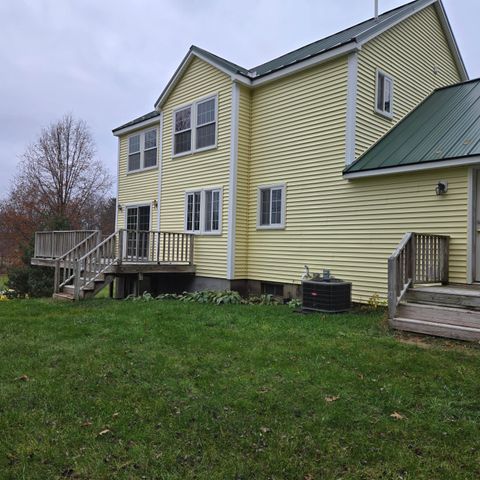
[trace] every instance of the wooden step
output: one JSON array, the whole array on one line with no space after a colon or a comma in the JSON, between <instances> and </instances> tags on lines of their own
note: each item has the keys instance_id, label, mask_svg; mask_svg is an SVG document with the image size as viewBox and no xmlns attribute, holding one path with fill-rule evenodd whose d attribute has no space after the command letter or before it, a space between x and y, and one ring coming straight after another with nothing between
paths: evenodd
<instances>
[{"instance_id":1,"label":"wooden step","mask_svg":"<svg viewBox=\"0 0 480 480\"><path fill-rule=\"evenodd\" d=\"M74 298L73 293L71 296L69 293L65 293L61 292L62 293L54 293L52 296L53 299L61 301L74 301Z\"/></svg>"},{"instance_id":2,"label":"wooden step","mask_svg":"<svg viewBox=\"0 0 480 480\"><path fill-rule=\"evenodd\" d=\"M392 327L399 330L436 336L469 341L480 341L480 328L474 328L456 325L452 325L409 318L395 317L390 323Z\"/></svg>"},{"instance_id":3,"label":"wooden step","mask_svg":"<svg viewBox=\"0 0 480 480\"><path fill-rule=\"evenodd\" d=\"M448 306L460 308L480 309L480 290L472 288L452 287L435 287L417 288L409 289L405 297L406 302L423 303L428 304Z\"/></svg>"},{"instance_id":4,"label":"wooden step","mask_svg":"<svg viewBox=\"0 0 480 480\"><path fill-rule=\"evenodd\" d=\"M462 308L455 308L438 305L434 305L418 303L409 303L400 303L397 309L397 316L404 318L409 318L442 324L452 325L475 328L480 328L480 311L476 310L470 310Z\"/></svg>"}]
</instances>

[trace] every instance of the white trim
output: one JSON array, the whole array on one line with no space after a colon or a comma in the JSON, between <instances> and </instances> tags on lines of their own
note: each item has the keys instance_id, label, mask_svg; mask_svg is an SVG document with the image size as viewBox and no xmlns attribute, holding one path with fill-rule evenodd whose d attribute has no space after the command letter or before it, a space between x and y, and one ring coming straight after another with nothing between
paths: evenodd
<instances>
[{"instance_id":1,"label":"white trim","mask_svg":"<svg viewBox=\"0 0 480 480\"><path fill-rule=\"evenodd\" d=\"M447 38L447 41L453 54L462 81L465 81L469 79L469 76L464 62L452 29L444 6L442 1L438 0L434 5Z\"/></svg>"},{"instance_id":2,"label":"white trim","mask_svg":"<svg viewBox=\"0 0 480 480\"><path fill-rule=\"evenodd\" d=\"M472 167L468 172L467 219L467 283L472 284L476 279L476 232L477 202L477 180L478 170Z\"/></svg>"},{"instance_id":3,"label":"white trim","mask_svg":"<svg viewBox=\"0 0 480 480\"><path fill-rule=\"evenodd\" d=\"M358 81L358 52L349 53L348 60L348 72L347 95L346 131L346 147L345 162L348 167L355 159L356 135L356 120Z\"/></svg>"},{"instance_id":4,"label":"white trim","mask_svg":"<svg viewBox=\"0 0 480 480\"><path fill-rule=\"evenodd\" d=\"M115 221L115 230L119 230L118 222L119 200L119 194L120 172L120 145L121 141L119 137L117 138L118 144L117 165L117 172L116 193L116 200Z\"/></svg>"},{"instance_id":5,"label":"white trim","mask_svg":"<svg viewBox=\"0 0 480 480\"><path fill-rule=\"evenodd\" d=\"M375 100L374 109L375 113L390 120L394 118L394 79L392 75L386 72L380 68L377 68L375 75ZM379 84L379 78L381 74L384 78L384 80L388 80L391 84L390 95L390 112L378 108ZM385 102L385 96L383 99L383 105ZM384 87L384 93L385 91L385 85Z\"/></svg>"},{"instance_id":6,"label":"white trim","mask_svg":"<svg viewBox=\"0 0 480 480\"><path fill-rule=\"evenodd\" d=\"M160 226L161 198L162 184L163 162L163 126L164 116L162 111L160 114L159 139L160 139L159 144L158 170L158 184L157 215L157 230L160 231Z\"/></svg>"},{"instance_id":7,"label":"white trim","mask_svg":"<svg viewBox=\"0 0 480 480\"><path fill-rule=\"evenodd\" d=\"M232 81L242 83L246 85L251 85L251 80L245 76L240 74L233 74L230 70L226 69L221 65L205 56L201 53L197 51L191 52L200 59L210 64L230 77Z\"/></svg>"},{"instance_id":8,"label":"white trim","mask_svg":"<svg viewBox=\"0 0 480 480\"><path fill-rule=\"evenodd\" d=\"M239 109L240 87L236 82L232 82L231 104L231 135L229 175L229 190L228 213L227 250L227 280L233 280L235 276L235 255L236 233L236 213L237 191L238 152L238 137Z\"/></svg>"},{"instance_id":9,"label":"white trim","mask_svg":"<svg viewBox=\"0 0 480 480\"><path fill-rule=\"evenodd\" d=\"M257 230L282 230L286 228L286 182L281 182L283 183L260 185L257 188L257 217L256 226ZM279 189L282 191L281 214L281 222L278 224L261 225L261 191L268 189L272 190ZM271 213L271 208L272 196L270 193L270 215Z\"/></svg>"},{"instance_id":10,"label":"white trim","mask_svg":"<svg viewBox=\"0 0 480 480\"><path fill-rule=\"evenodd\" d=\"M213 187L192 188L184 191L184 232L196 235L209 236L222 236L223 220L223 187L219 186L211 186ZM219 191L219 224L217 230L207 231L205 229L205 193L208 191ZM188 195L196 193L200 193L200 230L187 230L187 215Z\"/></svg>"},{"instance_id":11,"label":"white trim","mask_svg":"<svg viewBox=\"0 0 480 480\"><path fill-rule=\"evenodd\" d=\"M159 116L157 116L150 119L149 119L121 129L122 130L117 130L113 131L113 135L118 137L128 133L133 132L136 130L138 130L151 125L158 124L159 122Z\"/></svg>"},{"instance_id":12,"label":"white trim","mask_svg":"<svg viewBox=\"0 0 480 480\"><path fill-rule=\"evenodd\" d=\"M379 24L385 22L386 24L382 29L377 30L373 33L368 33L368 30L364 32L357 37L361 46L387 31L411 16L421 11L429 6L439 0L430 0L421 6L413 5L410 6L410 11L406 12L398 12L395 16L397 17L395 21L391 22L392 17L387 18L379 23L374 24L369 30L377 29Z\"/></svg>"},{"instance_id":13,"label":"white trim","mask_svg":"<svg viewBox=\"0 0 480 480\"><path fill-rule=\"evenodd\" d=\"M350 53L358 51L360 46L354 41L344 45L314 56L314 57L299 62L292 65L273 72L252 81L253 86L263 85L264 84L292 74L312 67Z\"/></svg>"},{"instance_id":14,"label":"white trim","mask_svg":"<svg viewBox=\"0 0 480 480\"><path fill-rule=\"evenodd\" d=\"M176 158L194 154L209 150L216 149L218 146L218 94L217 92L198 98L191 102L179 106L175 106L172 110L172 158ZM215 116L215 121L210 123L215 123L215 143L201 148L196 148L197 129L205 125L197 126L197 107L199 103L202 103L209 100L214 100ZM191 131L191 146L190 150L178 153L175 153L175 134L188 131L189 130ZM187 109L190 108L191 114L190 129L187 129L177 132L175 130L175 114L180 111Z\"/></svg>"},{"instance_id":15,"label":"white trim","mask_svg":"<svg viewBox=\"0 0 480 480\"><path fill-rule=\"evenodd\" d=\"M381 168L374 170L356 172L346 173L343 174L344 178L347 179L366 178L393 174L406 173L420 171L463 166L472 165L480 165L480 156L472 156L449 160L443 160L420 163L420 164L393 167Z\"/></svg>"}]
</instances>

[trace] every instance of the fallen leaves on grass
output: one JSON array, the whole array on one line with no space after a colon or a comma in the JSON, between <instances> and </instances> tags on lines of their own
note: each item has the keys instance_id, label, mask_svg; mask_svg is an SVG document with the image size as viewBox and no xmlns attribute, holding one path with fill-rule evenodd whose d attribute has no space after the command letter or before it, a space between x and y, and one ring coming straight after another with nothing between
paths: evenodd
<instances>
[{"instance_id":1,"label":"fallen leaves on grass","mask_svg":"<svg viewBox=\"0 0 480 480\"><path fill-rule=\"evenodd\" d=\"M81 425L81 427L88 427L92 425L92 422L87 420L88 421L83 422Z\"/></svg>"},{"instance_id":2,"label":"fallen leaves on grass","mask_svg":"<svg viewBox=\"0 0 480 480\"><path fill-rule=\"evenodd\" d=\"M327 403L331 403L336 401L340 399L340 396L327 396L326 395L325 400Z\"/></svg>"},{"instance_id":3,"label":"fallen leaves on grass","mask_svg":"<svg viewBox=\"0 0 480 480\"><path fill-rule=\"evenodd\" d=\"M397 421L406 419L407 417L403 415L398 412L395 411L389 416Z\"/></svg>"},{"instance_id":4,"label":"fallen leaves on grass","mask_svg":"<svg viewBox=\"0 0 480 480\"><path fill-rule=\"evenodd\" d=\"M109 429L105 429L101 431L98 434L98 436L103 436L109 433L111 433L111 430Z\"/></svg>"},{"instance_id":5,"label":"fallen leaves on grass","mask_svg":"<svg viewBox=\"0 0 480 480\"><path fill-rule=\"evenodd\" d=\"M25 375L22 375L16 379L17 381L21 381L25 382L30 380L28 376L24 374Z\"/></svg>"}]
</instances>

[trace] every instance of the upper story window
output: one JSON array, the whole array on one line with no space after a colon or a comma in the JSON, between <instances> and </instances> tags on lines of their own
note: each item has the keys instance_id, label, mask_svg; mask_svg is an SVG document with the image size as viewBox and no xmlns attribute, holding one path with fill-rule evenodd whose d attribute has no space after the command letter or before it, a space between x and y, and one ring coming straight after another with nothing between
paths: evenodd
<instances>
[{"instance_id":1,"label":"upper story window","mask_svg":"<svg viewBox=\"0 0 480 480\"><path fill-rule=\"evenodd\" d=\"M258 204L258 213L257 228L284 228L285 224L285 185L278 185L272 186L259 187Z\"/></svg>"},{"instance_id":2,"label":"upper story window","mask_svg":"<svg viewBox=\"0 0 480 480\"><path fill-rule=\"evenodd\" d=\"M174 135L173 148L173 155L179 155L216 147L217 113L217 97L211 97L209 98L200 100L188 106L182 107L174 111L173 116Z\"/></svg>"},{"instance_id":3,"label":"upper story window","mask_svg":"<svg viewBox=\"0 0 480 480\"><path fill-rule=\"evenodd\" d=\"M129 149L128 154L128 172L136 171L157 166L157 129L153 129L130 136L128 146Z\"/></svg>"},{"instance_id":4,"label":"upper story window","mask_svg":"<svg viewBox=\"0 0 480 480\"><path fill-rule=\"evenodd\" d=\"M221 233L221 188L209 189L188 192L186 194L185 219L185 231L191 233L216 234Z\"/></svg>"},{"instance_id":5,"label":"upper story window","mask_svg":"<svg viewBox=\"0 0 480 480\"><path fill-rule=\"evenodd\" d=\"M376 97L375 110L379 113L390 118L394 117L393 116L393 78L381 70L377 70L376 87Z\"/></svg>"}]
</instances>

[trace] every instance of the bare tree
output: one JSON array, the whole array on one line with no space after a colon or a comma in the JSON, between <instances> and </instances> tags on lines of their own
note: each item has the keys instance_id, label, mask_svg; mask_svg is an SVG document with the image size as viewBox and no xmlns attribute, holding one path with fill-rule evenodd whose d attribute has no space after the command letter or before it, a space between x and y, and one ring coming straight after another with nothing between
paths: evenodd
<instances>
[{"instance_id":1,"label":"bare tree","mask_svg":"<svg viewBox=\"0 0 480 480\"><path fill-rule=\"evenodd\" d=\"M18 184L36 189L36 196L42 199L42 210L47 210L49 214L62 218L68 218L72 216L82 215L83 208L95 197L104 198L111 186L111 179L104 167L95 157L95 146L87 124L82 120L76 120L70 115L66 115L60 120L43 129L37 141L29 146L23 156L18 179Z\"/></svg>"},{"instance_id":2,"label":"bare tree","mask_svg":"<svg viewBox=\"0 0 480 480\"><path fill-rule=\"evenodd\" d=\"M109 174L95 155L95 145L88 127L84 121L75 119L69 114L58 121L43 129L37 140L28 147L19 166L19 171L13 182L7 197L0 205L0 232L14 238L18 253L32 242L34 231L44 229L78 229L90 224L95 207L99 207L98 212L103 211L109 199L109 193L112 182Z\"/></svg>"}]
</instances>

